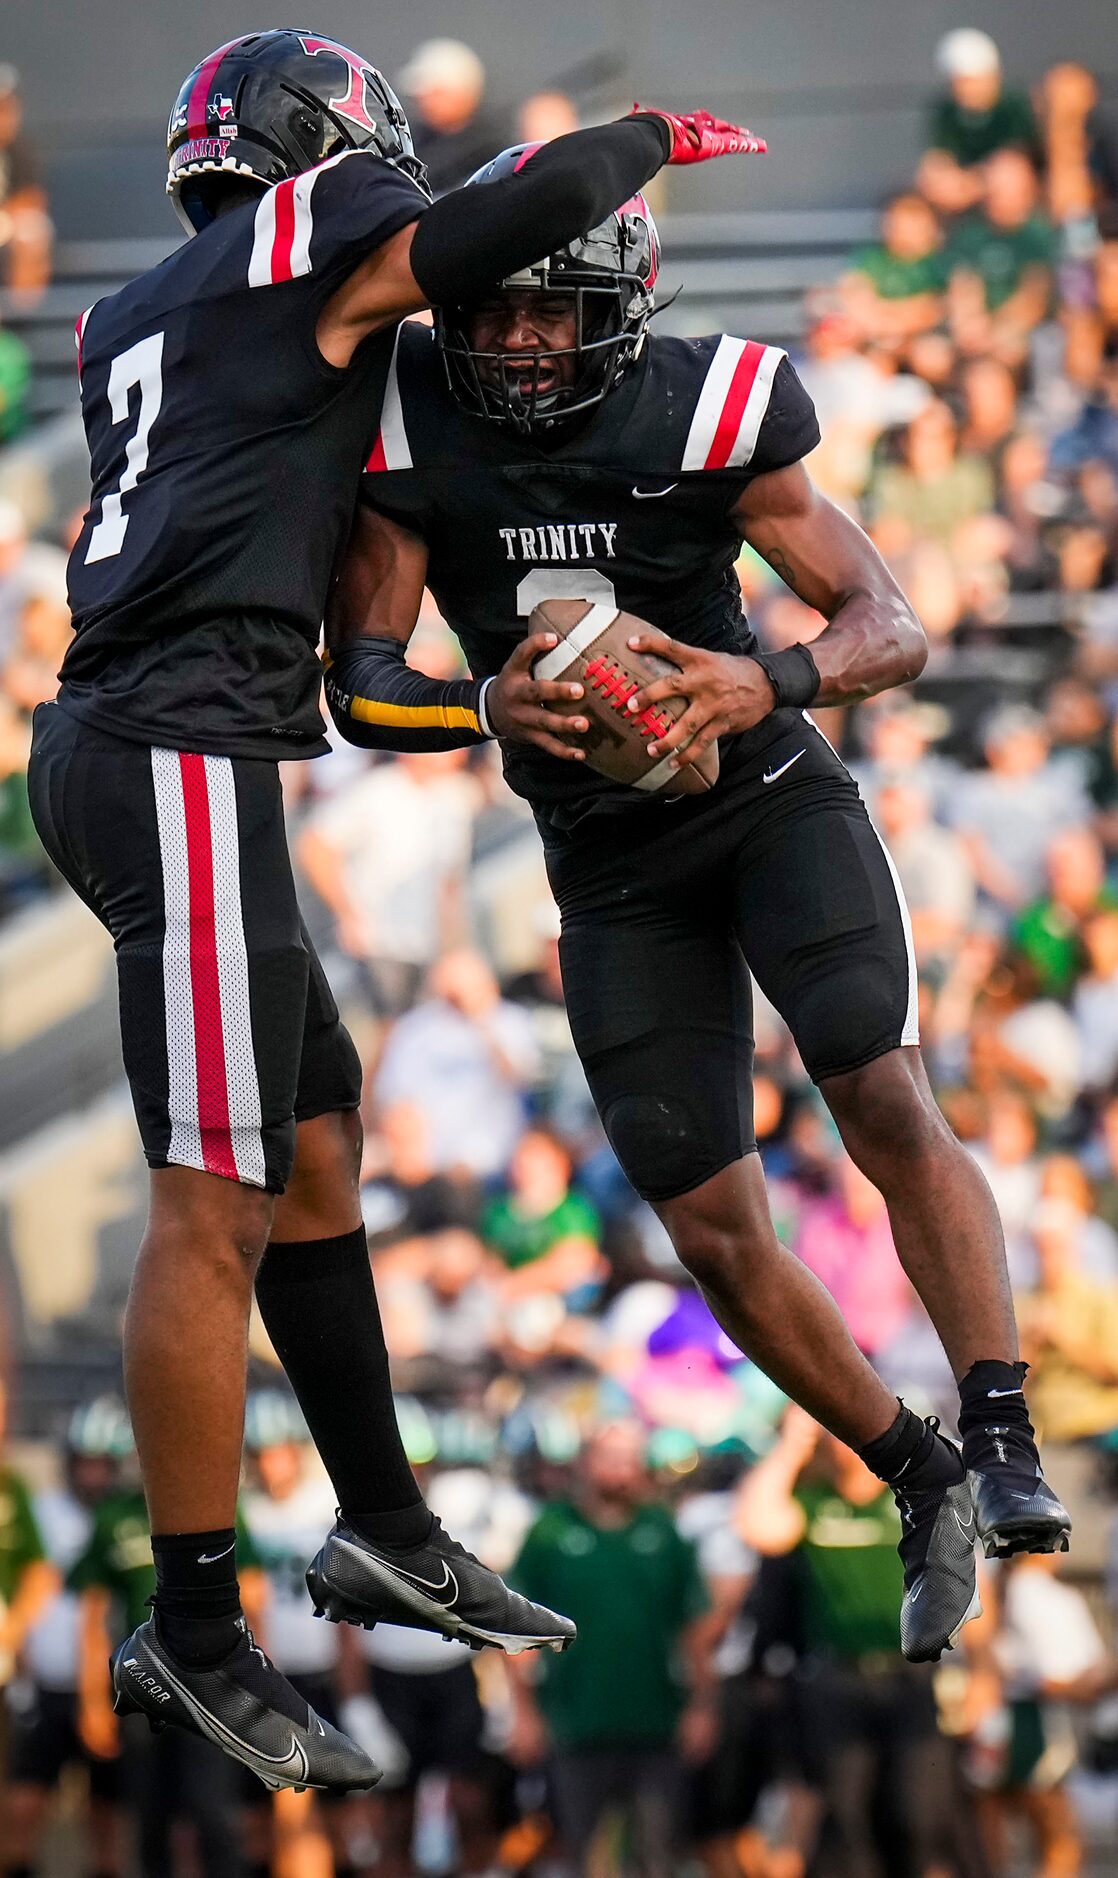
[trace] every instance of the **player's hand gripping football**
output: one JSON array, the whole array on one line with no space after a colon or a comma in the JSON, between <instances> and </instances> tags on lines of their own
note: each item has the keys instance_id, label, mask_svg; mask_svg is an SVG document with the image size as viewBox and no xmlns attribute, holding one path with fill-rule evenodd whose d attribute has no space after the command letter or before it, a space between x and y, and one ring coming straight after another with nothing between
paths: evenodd
<instances>
[{"instance_id":1,"label":"player's hand gripping football","mask_svg":"<svg viewBox=\"0 0 1118 1878\"><path fill-rule=\"evenodd\" d=\"M485 706L490 725L498 737L531 744L567 761L584 761L584 751L571 741L571 732L576 736L589 729L588 719L580 717L557 717L546 709L549 704L581 699L584 690L580 683L539 680L532 676L531 667L536 658L558 645L558 634L538 631L522 640L486 691ZM562 735L556 733L557 723L562 725Z\"/></svg>"},{"instance_id":2,"label":"player's hand gripping football","mask_svg":"<svg viewBox=\"0 0 1118 1878\"><path fill-rule=\"evenodd\" d=\"M772 687L764 669L747 657L705 650L676 641L660 631L650 630L629 638L629 646L636 651L658 654L679 669L643 687L629 700L628 709L637 713L674 695L688 699L688 707L666 734L647 747L650 761L673 755L679 765L695 762L721 736L750 729L773 711L775 701Z\"/></svg>"},{"instance_id":3,"label":"player's hand gripping football","mask_svg":"<svg viewBox=\"0 0 1118 1878\"><path fill-rule=\"evenodd\" d=\"M677 115L652 107L634 104L634 112L659 116L670 126L673 142L668 164L674 166L697 163L732 154L767 154L767 142L745 128L715 117L706 111Z\"/></svg>"}]
</instances>

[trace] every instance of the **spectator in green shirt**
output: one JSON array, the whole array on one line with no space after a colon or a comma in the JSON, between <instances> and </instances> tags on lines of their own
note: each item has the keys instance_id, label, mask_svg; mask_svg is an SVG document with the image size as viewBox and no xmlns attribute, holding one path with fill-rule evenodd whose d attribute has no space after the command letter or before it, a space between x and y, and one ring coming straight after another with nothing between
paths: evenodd
<instances>
[{"instance_id":1,"label":"spectator in green shirt","mask_svg":"<svg viewBox=\"0 0 1118 1878\"><path fill-rule=\"evenodd\" d=\"M560 1138L547 1129L538 1126L527 1131L518 1144L510 1161L508 1189L488 1205L481 1220L481 1237L509 1269L504 1292L508 1301L546 1291L560 1295L575 1309L592 1303L604 1271L600 1250L601 1225L591 1201L571 1188L573 1166L570 1152Z\"/></svg>"},{"instance_id":2,"label":"spectator in green shirt","mask_svg":"<svg viewBox=\"0 0 1118 1878\"><path fill-rule=\"evenodd\" d=\"M1104 852L1096 834L1088 827L1072 827L1054 835L1046 853L1048 892L1020 913L1011 931L1014 942L1033 968L1040 995L1063 998L1072 992L1084 964L1083 925L1098 911L1118 909L1118 894L1107 884Z\"/></svg>"},{"instance_id":3,"label":"spectator in green shirt","mask_svg":"<svg viewBox=\"0 0 1118 1878\"><path fill-rule=\"evenodd\" d=\"M871 499L876 516L905 520L915 535L950 546L959 525L991 510L996 494L990 466L979 457L958 451L958 426L949 405L935 398L918 413L909 424L905 436L903 462L882 467L872 484Z\"/></svg>"},{"instance_id":4,"label":"spectator in green shirt","mask_svg":"<svg viewBox=\"0 0 1118 1878\"><path fill-rule=\"evenodd\" d=\"M878 1867L892 1868L891 1850L898 1842L908 1845L907 1869L922 1878L942 1868L952 1797L949 1754L938 1733L930 1665L906 1665L898 1650L898 1618L904 1578L895 1549L901 1525L894 1500L856 1454L819 1428L800 1407L788 1409L777 1444L746 1478L739 1497L738 1526L741 1537L764 1558L795 1554L799 1570L800 1617L804 1644L801 1721L807 1758L824 1796L836 1871L849 1878Z\"/></svg>"},{"instance_id":5,"label":"spectator in green shirt","mask_svg":"<svg viewBox=\"0 0 1118 1878\"><path fill-rule=\"evenodd\" d=\"M58 1574L48 1561L34 1511L30 1490L20 1474L0 1460L0 1691L13 1678L20 1648L27 1633L58 1588ZM0 1383L0 1451L6 1434L7 1404L6 1392Z\"/></svg>"},{"instance_id":6,"label":"spectator in green shirt","mask_svg":"<svg viewBox=\"0 0 1118 1878\"><path fill-rule=\"evenodd\" d=\"M990 158L985 166L982 205L958 224L948 246L950 324L957 344L965 356L992 355L1015 367L1025 362L1030 332L1049 312L1058 246L1057 233L1040 207L1038 174L1027 156L1017 150L1005 150Z\"/></svg>"},{"instance_id":7,"label":"spectator in green shirt","mask_svg":"<svg viewBox=\"0 0 1118 1878\"><path fill-rule=\"evenodd\" d=\"M928 130L928 147L921 163L918 178L921 191L943 215L956 215L976 205L983 191L979 166L1000 150L1019 149L1039 161L1042 145L1036 120L1027 95L1004 87L1000 54L994 41L986 33L967 28L947 33L937 49L937 66L947 82L947 92L934 102Z\"/></svg>"},{"instance_id":8,"label":"spectator in green shirt","mask_svg":"<svg viewBox=\"0 0 1118 1878\"><path fill-rule=\"evenodd\" d=\"M583 1872L598 1827L609 1812L621 1811L630 1818L636 1863L644 1878L667 1878L672 1871L683 1762L706 1759L715 1744L717 1724L712 1649L715 1625L694 1548L679 1533L669 1511L652 1499L646 1467L644 1432L634 1423L614 1423L599 1430L583 1454L573 1500L548 1505L527 1534L512 1579L527 1596L560 1598L580 1626L578 1647L532 1667L514 1658L516 1714L512 1752L522 1764L538 1763L547 1755L556 1822L571 1870Z\"/></svg>"},{"instance_id":9,"label":"spectator in green shirt","mask_svg":"<svg viewBox=\"0 0 1118 1878\"><path fill-rule=\"evenodd\" d=\"M30 354L21 340L10 332L0 329L0 444L8 443L19 435L26 423L26 405L31 373Z\"/></svg>"},{"instance_id":10,"label":"spectator in green shirt","mask_svg":"<svg viewBox=\"0 0 1118 1878\"><path fill-rule=\"evenodd\" d=\"M862 339L896 345L939 324L948 277L942 253L942 233L937 216L928 202L913 190L894 197L885 207L880 241L855 251L842 286L845 309Z\"/></svg>"}]
</instances>

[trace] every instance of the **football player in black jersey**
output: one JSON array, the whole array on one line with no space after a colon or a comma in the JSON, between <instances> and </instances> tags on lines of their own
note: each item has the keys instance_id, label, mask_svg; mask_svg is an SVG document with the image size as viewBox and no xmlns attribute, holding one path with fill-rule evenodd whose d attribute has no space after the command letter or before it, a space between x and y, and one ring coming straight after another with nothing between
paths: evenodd
<instances>
[{"instance_id":1,"label":"football player in black jersey","mask_svg":"<svg viewBox=\"0 0 1118 1878\"><path fill-rule=\"evenodd\" d=\"M993 1554L1066 1547L1069 1518L1042 1478L1026 1407L1000 1225L990 1190L936 1108L918 1050L917 982L909 922L893 866L844 767L805 709L850 702L915 678L925 662L925 636L898 586L861 528L815 491L801 461L819 439L812 404L782 350L721 335L692 341L648 332L657 264L656 230L639 196L583 237L473 302L441 309L436 334L402 328L351 549L331 603L327 696L342 734L369 747L441 748L478 739L465 710L501 741L507 781L533 804L562 921L561 960L571 1027L606 1133L633 1186L654 1206L733 1341L895 1489L904 1516L902 1645L912 1660L935 1659L977 1608L974 1536ZM886 1197L899 1257L934 1321L960 1384L962 1453L893 1398L854 1344L826 1290L774 1237L752 1125L749 967L785 1019L854 1159ZM690 706L648 755L686 764L718 737L722 776L711 792L668 803L590 772L578 747L587 719L558 719L548 706L581 693L536 662L555 638L526 632L526 615L546 598L583 598L652 622L631 644L665 655L679 670L635 695L632 710L678 695ZM743 617L734 564L744 537L829 624L815 643L763 654ZM426 583L464 646L474 679L442 686L408 669L404 654ZM487 188L524 160L513 150L478 175Z\"/></svg>"},{"instance_id":2,"label":"football player in black jersey","mask_svg":"<svg viewBox=\"0 0 1118 1878\"><path fill-rule=\"evenodd\" d=\"M82 409L92 457L93 498L68 570L75 629L57 702L38 712L29 782L36 825L58 868L113 933L118 959L124 1056L151 1177L150 1218L129 1301L123 1354L154 1539L156 1610L114 1657L116 1704L207 1734L273 1786L365 1787L378 1777L369 1759L313 1713L246 1635L237 1590L233 1513L240 1459L247 1326L252 1287L336 1489L342 1513L313 1568L313 1596L327 1615L413 1623L511 1651L570 1642L574 1626L517 1595L445 1536L424 1505L399 1440L357 1197L359 1065L300 920L285 842L276 759L323 751L316 646L331 572L347 534L384 393L399 319L529 261L542 235L561 241L626 197L662 165L763 148L750 134L712 118L647 112L557 141L499 189L431 201L400 104L376 68L330 39L289 29L239 37L203 60L182 85L170 116L168 191L193 240L77 322Z\"/></svg>"}]
</instances>

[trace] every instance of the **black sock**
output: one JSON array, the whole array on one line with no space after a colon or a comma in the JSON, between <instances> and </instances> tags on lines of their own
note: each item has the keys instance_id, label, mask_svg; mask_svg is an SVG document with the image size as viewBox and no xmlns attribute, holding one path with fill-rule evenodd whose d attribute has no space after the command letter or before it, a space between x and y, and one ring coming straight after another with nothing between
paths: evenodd
<instances>
[{"instance_id":1,"label":"black sock","mask_svg":"<svg viewBox=\"0 0 1118 1878\"><path fill-rule=\"evenodd\" d=\"M961 1406L959 1424L965 1455L990 1430L1013 1433L1033 1444L1034 1434L1022 1387L1029 1367L1025 1362L1009 1363L990 1359L975 1362L959 1383Z\"/></svg>"},{"instance_id":2,"label":"black sock","mask_svg":"<svg viewBox=\"0 0 1118 1878\"><path fill-rule=\"evenodd\" d=\"M220 1661L236 1645L243 1624L236 1567L236 1536L233 1528L196 1533L152 1535L152 1547L157 1583L154 1605L159 1636L178 1659L196 1666Z\"/></svg>"},{"instance_id":3,"label":"black sock","mask_svg":"<svg viewBox=\"0 0 1118 1878\"><path fill-rule=\"evenodd\" d=\"M256 1280L256 1294L264 1324L289 1379L344 1512L368 1537L404 1547L424 1540L432 1522L404 1452L393 1403L388 1356L362 1227L348 1234L318 1241L270 1243Z\"/></svg>"},{"instance_id":4,"label":"black sock","mask_svg":"<svg viewBox=\"0 0 1118 1878\"><path fill-rule=\"evenodd\" d=\"M919 1491L957 1482L963 1478L963 1468L956 1451L925 1422L901 1402L896 1419L884 1434L859 1449L859 1455L872 1472L892 1488L902 1488L906 1491Z\"/></svg>"}]
</instances>

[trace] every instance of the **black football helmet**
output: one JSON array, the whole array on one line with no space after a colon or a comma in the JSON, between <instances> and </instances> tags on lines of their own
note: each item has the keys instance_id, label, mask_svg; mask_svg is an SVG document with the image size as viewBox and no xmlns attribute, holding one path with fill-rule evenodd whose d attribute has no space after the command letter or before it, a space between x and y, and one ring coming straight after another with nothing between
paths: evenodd
<instances>
[{"instance_id":1,"label":"black football helmet","mask_svg":"<svg viewBox=\"0 0 1118 1878\"><path fill-rule=\"evenodd\" d=\"M198 232L213 219L214 178L242 178L265 189L347 150L372 150L416 181L429 197L424 167L415 154L407 118L392 88L376 68L333 40L294 28L244 35L213 52L192 71L180 88L169 118L167 191L188 234Z\"/></svg>"},{"instance_id":2,"label":"black football helmet","mask_svg":"<svg viewBox=\"0 0 1118 1878\"><path fill-rule=\"evenodd\" d=\"M660 244L655 222L643 195L638 193L593 229L537 263L503 279L495 290L571 295L575 302L576 336L573 348L535 352L526 386L523 354L478 351L470 342L471 305L436 309L436 336L453 396L469 411L522 432L547 432L589 412L617 385L643 346L660 260ZM540 146L528 144L511 147L475 173L466 186L480 185L514 175ZM554 361L574 355L573 381L556 389L550 388Z\"/></svg>"}]
</instances>

